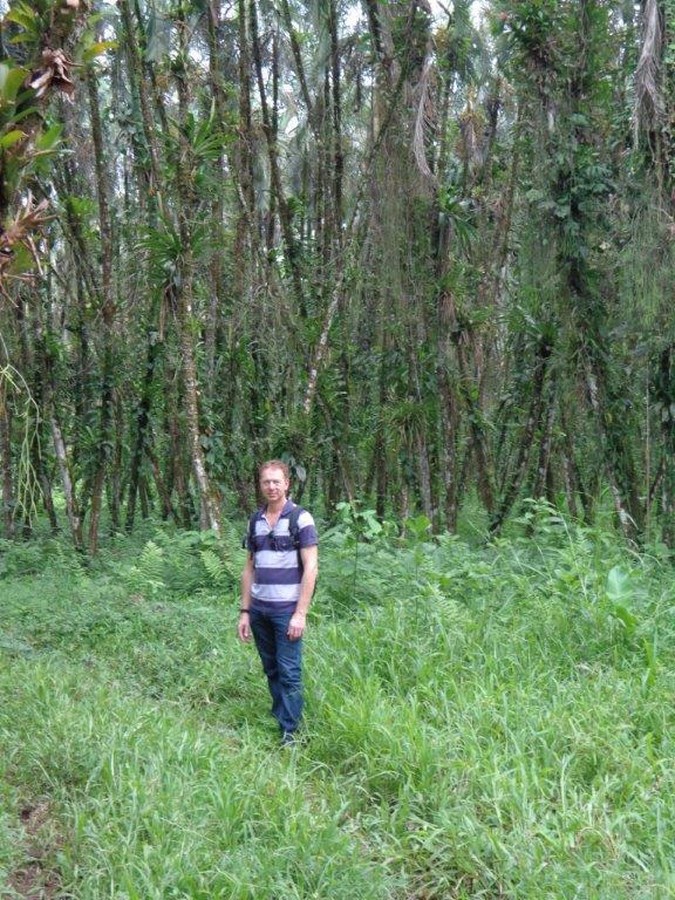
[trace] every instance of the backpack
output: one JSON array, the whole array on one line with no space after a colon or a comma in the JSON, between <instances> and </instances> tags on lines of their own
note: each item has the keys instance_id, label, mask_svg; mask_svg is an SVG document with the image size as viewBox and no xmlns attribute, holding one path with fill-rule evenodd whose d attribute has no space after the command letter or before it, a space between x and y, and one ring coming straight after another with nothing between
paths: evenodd
<instances>
[{"instance_id":1,"label":"backpack","mask_svg":"<svg viewBox=\"0 0 675 900\"><path fill-rule=\"evenodd\" d=\"M288 517L289 521L289 535L293 542L293 546L297 553L299 570L303 573L303 563L300 551L300 542L298 521L304 509L296 504L291 511ZM253 552L255 533L255 523L259 515L259 511L255 511L251 516L249 520L247 532L242 541L242 548L247 550L252 553ZM316 591L317 583L315 583L313 594Z\"/></svg>"},{"instance_id":2,"label":"backpack","mask_svg":"<svg viewBox=\"0 0 675 900\"><path fill-rule=\"evenodd\" d=\"M302 570L302 562L300 554L299 521L300 516L304 512L303 508L296 504L291 511L288 517L289 523L289 535L292 540L294 549L297 550L300 569ZM249 520L247 532L242 542L242 548L253 552L255 533L255 523L259 515L259 511L255 511L251 516Z\"/></svg>"}]
</instances>

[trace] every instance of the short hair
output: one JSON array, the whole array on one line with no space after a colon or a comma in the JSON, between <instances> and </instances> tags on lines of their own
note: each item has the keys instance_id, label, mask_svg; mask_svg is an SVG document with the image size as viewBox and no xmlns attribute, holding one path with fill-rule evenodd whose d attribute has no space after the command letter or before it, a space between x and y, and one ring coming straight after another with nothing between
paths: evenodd
<instances>
[{"instance_id":1,"label":"short hair","mask_svg":"<svg viewBox=\"0 0 675 900\"><path fill-rule=\"evenodd\" d=\"M287 463L278 459L272 459L264 462L259 466L258 475L260 480L264 471L271 468L276 468L282 471L286 480L290 482L290 471Z\"/></svg>"}]
</instances>

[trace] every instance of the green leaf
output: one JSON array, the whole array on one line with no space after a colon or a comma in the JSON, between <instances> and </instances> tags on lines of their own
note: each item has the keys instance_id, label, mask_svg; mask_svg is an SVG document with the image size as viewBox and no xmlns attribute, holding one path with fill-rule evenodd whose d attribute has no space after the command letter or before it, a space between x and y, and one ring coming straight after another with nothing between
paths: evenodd
<instances>
[{"instance_id":1,"label":"green leaf","mask_svg":"<svg viewBox=\"0 0 675 900\"><path fill-rule=\"evenodd\" d=\"M3 103L13 103L21 86L29 73L27 69L11 67L5 63L0 63L0 101Z\"/></svg>"},{"instance_id":2,"label":"green leaf","mask_svg":"<svg viewBox=\"0 0 675 900\"><path fill-rule=\"evenodd\" d=\"M612 606L611 615L618 619L624 626L628 636L631 636L634 632L638 623L638 619L623 605L614 603Z\"/></svg>"},{"instance_id":3,"label":"green leaf","mask_svg":"<svg viewBox=\"0 0 675 900\"><path fill-rule=\"evenodd\" d=\"M47 152L53 149L60 140L63 130L63 124L56 123L36 138L35 143L35 148L40 152Z\"/></svg>"},{"instance_id":4,"label":"green leaf","mask_svg":"<svg viewBox=\"0 0 675 900\"><path fill-rule=\"evenodd\" d=\"M25 43L35 42L36 36L24 32L16 35L12 37L8 42L13 45Z\"/></svg>"},{"instance_id":5,"label":"green leaf","mask_svg":"<svg viewBox=\"0 0 675 900\"><path fill-rule=\"evenodd\" d=\"M16 124L15 125L38 112L38 108L34 106L33 106L22 109L20 114L12 116L12 124Z\"/></svg>"},{"instance_id":6,"label":"green leaf","mask_svg":"<svg viewBox=\"0 0 675 900\"><path fill-rule=\"evenodd\" d=\"M14 254L9 268L9 272L14 275L18 275L30 271L34 268L35 262L33 257L25 246L19 244L14 246Z\"/></svg>"},{"instance_id":7,"label":"green leaf","mask_svg":"<svg viewBox=\"0 0 675 900\"><path fill-rule=\"evenodd\" d=\"M11 8L5 17L5 21L13 23L18 25L35 36L39 35L39 22L38 18L34 12L25 6Z\"/></svg>"},{"instance_id":8,"label":"green leaf","mask_svg":"<svg viewBox=\"0 0 675 900\"><path fill-rule=\"evenodd\" d=\"M82 54L82 60L84 63L88 63L110 50L116 49L118 46L118 41L113 40L109 41L103 41L97 42L87 47Z\"/></svg>"},{"instance_id":9,"label":"green leaf","mask_svg":"<svg viewBox=\"0 0 675 900\"><path fill-rule=\"evenodd\" d=\"M623 603L633 598L633 590L630 581L630 575L618 566L614 566L607 575L606 590L608 598L616 603Z\"/></svg>"},{"instance_id":10,"label":"green leaf","mask_svg":"<svg viewBox=\"0 0 675 900\"><path fill-rule=\"evenodd\" d=\"M0 149L7 149L17 143L25 137L25 133L17 129L15 129L5 134L0 137Z\"/></svg>"},{"instance_id":11,"label":"green leaf","mask_svg":"<svg viewBox=\"0 0 675 900\"><path fill-rule=\"evenodd\" d=\"M607 597L611 601L610 614L621 622L628 636L633 635L639 620L629 609L627 604L633 599L634 595L630 573L626 572L619 566L614 566L607 575L606 591Z\"/></svg>"},{"instance_id":12,"label":"green leaf","mask_svg":"<svg viewBox=\"0 0 675 900\"><path fill-rule=\"evenodd\" d=\"M422 541L427 536L432 524L430 520L424 515L421 514L415 517L408 517L405 521L405 530L418 541Z\"/></svg>"},{"instance_id":13,"label":"green leaf","mask_svg":"<svg viewBox=\"0 0 675 900\"><path fill-rule=\"evenodd\" d=\"M65 208L78 218L83 219L94 214L96 210L96 203L90 198L73 195L69 195L64 198L63 204Z\"/></svg>"}]
</instances>

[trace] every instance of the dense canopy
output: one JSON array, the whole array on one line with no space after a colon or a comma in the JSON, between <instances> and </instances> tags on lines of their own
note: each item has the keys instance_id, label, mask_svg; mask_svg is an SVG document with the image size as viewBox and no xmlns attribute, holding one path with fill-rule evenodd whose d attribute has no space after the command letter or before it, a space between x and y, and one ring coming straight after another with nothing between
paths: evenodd
<instances>
[{"instance_id":1,"label":"dense canopy","mask_svg":"<svg viewBox=\"0 0 675 900\"><path fill-rule=\"evenodd\" d=\"M137 515L156 514L218 531L222 514L249 505L256 460L284 455L297 483L328 516L341 500L357 500L399 520L422 512L437 530L455 531L464 502L479 502L488 530L496 534L525 497L541 498L584 521L609 508L628 539L675 541L675 326L673 312L675 13L674 0L469 2L298 0L119 0L113 5L77 0L12 0L4 5L0 75L0 450L4 536L30 535L43 513L52 528L70 527L76 546L95 553L101 529L132 529Z\"/></svg>"}]
</instances>

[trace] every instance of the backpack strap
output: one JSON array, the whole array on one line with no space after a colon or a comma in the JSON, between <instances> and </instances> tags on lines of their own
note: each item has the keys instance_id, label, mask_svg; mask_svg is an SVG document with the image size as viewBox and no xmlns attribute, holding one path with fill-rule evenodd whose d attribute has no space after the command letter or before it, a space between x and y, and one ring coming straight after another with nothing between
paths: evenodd
<instances>
[{"instance_id":1,"label":"backpack strap","mask_svg":"<svg viewBox=\"0 0 675 900\"><path fill-rule=\"evenodd\" d=\"M293 546L297 553L298 560L298 564L301 574L303 570L303 563L300 548L300 537L299 518L305 510L298 505L294 505L288 517L289 521L289 535L293 542ZM247 549L250 553L254 554L255 526L256 522L261 510L258 510L251 515L249 520L247 532L242 542L242 548Z\"/></svg>"},{"instance_id":2,"label":"backpack strap","mask_svg":"<svg viewBox=\"0 0 675 900\"><path fill-rule=\"evenodd\" d=\"M300 548L300 539L299 535L300 531L299 526L299 518L304 511L303 508L295 504L289 515L289 534L293 540L293 546L298 552Z\"/></svg>"},{"instance_id":3,"label":"backpack strap","mask_svg":"<svg viewBox=\"0 0 675 900\"><path fill-rule=\"evenodd\" d=\"M295 504L288 517L289 521L289 535L292 539L294 548L297 552L300 559L300 555L299 518L305 509ZM242 544L242 549L246 549L253 554L255 545L255 524L261 510L256 510L250 517L246 534L243 539Z\"/></svg>"},{"instance_id":4,"label":"backpack strap","mask_svg":"<svg viewBox=\"0 0 675 900\"><path fill-rule=\"evenodd\" d=\"M245 549L252 553L254 552L255 526L260 510L256 510L250 517L249 519L247 531L242 541L242 549Z\"/></svg>"},{"instance_id":5,"label":"backpack strap","mask_svg":"<svg viewBox=\"0 0 675 900\"><path fill-rule=\"evenodd\" d=\"M299 519L304 510L298 505L295 504L289 515L289 535L292 539L294 548L297 554L297 561L300 573L302 574L304 570L304 566L300 549L300 538Z\"/></svg>"}]
</instances>

